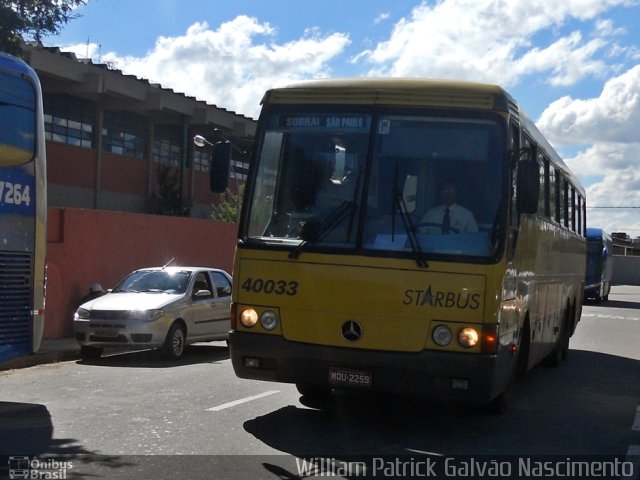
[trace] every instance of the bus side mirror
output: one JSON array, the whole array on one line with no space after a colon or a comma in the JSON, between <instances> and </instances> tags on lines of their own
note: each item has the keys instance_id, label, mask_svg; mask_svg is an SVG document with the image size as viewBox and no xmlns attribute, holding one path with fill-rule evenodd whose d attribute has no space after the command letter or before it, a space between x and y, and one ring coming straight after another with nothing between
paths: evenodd
<instances>
[{"instance_id":1,"label":"bus side mirror","mask_svg":"<svg viewBox=\"0 0 640 480\"><path fill-rule=\"evenodd\" d=\"M519 213L532 214L536 213L538 209L540 186L540 176L538 163L531 157L531 151L528 147L519 151L520 159L517 165L517 206Z\"/></svg>"},{"instance_id":2,"label":"bus side mirror","mask_svg":"<svg viewBox=\"0 0 640 480\"><path fill-rule=\"evenodd\" d=\"M231 162L231 143L228 141L224 141L218 142L213 146L213 152L211 157L210 174L210 188L213 193L221 193L227 191L229 180L229 173Z\"/></svg>"}]
</instances>

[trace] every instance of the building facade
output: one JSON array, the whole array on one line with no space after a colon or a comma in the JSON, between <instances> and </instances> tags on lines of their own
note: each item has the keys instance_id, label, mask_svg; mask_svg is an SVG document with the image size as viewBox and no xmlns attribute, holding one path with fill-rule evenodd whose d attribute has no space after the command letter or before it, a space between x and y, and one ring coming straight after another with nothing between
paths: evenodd
<instances>
[{"instance_id":1,"label":"building facade","mask_svg":"<svg viewBox=\"0 0 640 480\"><path fill-rule=\"evenodd\" d=\"M233 146L233 174L239 181L245 178L256 124L255 120L111 68L60 50L39 45L24 45L24 57L39 75L43 91L47 148L49 206L188 216L208 219L219 196L209 190L209 148L195 148L192 138L199 133L211 141L230 140ZM229 187L235 189L238 183L232 180Z\"/></svg>"}]
</instances>

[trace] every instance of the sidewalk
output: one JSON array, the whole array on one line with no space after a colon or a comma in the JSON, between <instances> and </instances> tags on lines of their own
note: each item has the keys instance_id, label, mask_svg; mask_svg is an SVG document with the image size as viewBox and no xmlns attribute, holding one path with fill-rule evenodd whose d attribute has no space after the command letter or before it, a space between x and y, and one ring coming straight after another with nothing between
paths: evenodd
<instances>
[{"instance_id":1,"label":"sidewalk","mask_svg":"<svg viewBox=\"0 0 640 480\"><path fill-rule=\"evenodd\" d=\"M0 362L0 371L23 368L44 364L75 360L80 359L80 350L78 342L73 338L66 338L62 339L47 339L43 340L39 351L31 355L20 357L4 362Z\"/></svg>"}]
</instances>

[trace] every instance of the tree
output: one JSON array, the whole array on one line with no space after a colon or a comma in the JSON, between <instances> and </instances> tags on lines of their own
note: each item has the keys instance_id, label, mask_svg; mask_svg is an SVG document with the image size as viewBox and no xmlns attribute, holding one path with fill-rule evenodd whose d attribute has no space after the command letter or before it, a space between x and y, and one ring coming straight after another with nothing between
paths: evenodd
<instances>
[{"instance_id":1,"label":"tree","mask_svg":"<svg viewBox=\"0 0 640 480\"><path fill-rule=\"evenodd\" d=\"M185 204L185 199L181 199L180 194L180 182L178 174L174 169L167 165L161 165L158 169L157 173L158 183L158 193L154 193L152 198L155 202L154 213L162 215L177 216L188 216L189 212L189 206Z\"/></svg>"},{"instance_id":2,"label":"tree","mask_svg":"<svg viewBox=\"0 0 640 480\"><path fill-rule=\"evenodd\" d=\"M0 50L15 55L20 55L20 43L23 38L36 40L40 42L44 36L58 34L62 27L69 21L77 17L73 12L76 7L86 4L88 0L0 0Z\"/></svg>"},{"instance_id":3,"label":"tree","mask_svg":"<svg viewBox=\"0 0 640 480\"><path fill-rule=\"evenodd\" d=\"M212 209L211 218L218 221L233 223L237 222L239 217L239 212L241 207L244 189L244 184L239 186L239 193L235 193L229 189L222 193L220 202L216 205L212 205Z\"/></svg>"}]
</instances>

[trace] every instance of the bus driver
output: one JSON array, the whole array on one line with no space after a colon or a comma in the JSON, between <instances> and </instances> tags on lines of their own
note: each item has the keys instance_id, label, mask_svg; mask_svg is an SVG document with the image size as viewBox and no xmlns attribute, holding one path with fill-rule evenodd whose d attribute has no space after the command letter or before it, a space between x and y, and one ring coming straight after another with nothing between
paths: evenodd
<instances>
[{"instance_id":1,"label":"bus driver","mask_svg":"<svg viewBox=\"0 0 640 480\"><path fill-rule=\"evenodd\" d=\"M417 226L424 232L430 234L469 233L478 232L478 226L472 212L456 203L457 197L457 189L455 183L451 181L445 181L442 186L441 191L442 204L427 211L421 222Z\"/></svg>"}]
</instances>

